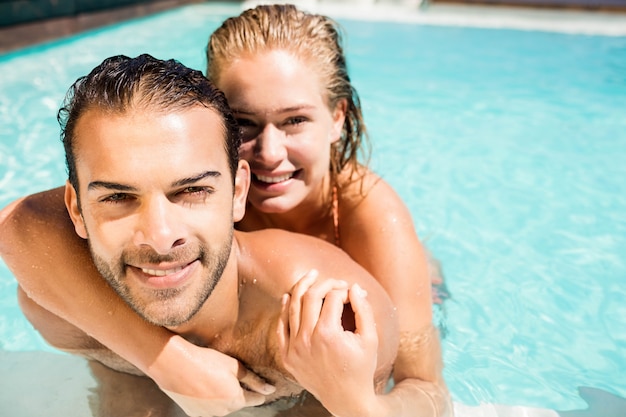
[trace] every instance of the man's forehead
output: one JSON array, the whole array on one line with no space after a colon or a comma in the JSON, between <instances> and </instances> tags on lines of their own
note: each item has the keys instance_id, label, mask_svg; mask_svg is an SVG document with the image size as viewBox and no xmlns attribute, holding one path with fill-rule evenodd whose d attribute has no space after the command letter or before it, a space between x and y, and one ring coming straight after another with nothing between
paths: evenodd
<instances>
[{"instance_id":1,"label":"man's forehead","mask_svg":"<svg viewBox=\"0 0 626 417\"><path fill-rule=\"evenodd\" d=\"M114 109L98 106L89 107L83 111L76 121L75 126L75 140L79 140L83 136L89 137L94 125L104 123L111 127L122 125L133 128L137 126L145 126L147 119L150 126L156 130L175 127L171 124L167 125L152 122L155 121L169 119L176 122L178 129L185 129L198 128L197 134L202 134L225 145L227 138L227 133L223 117L219 112L212 108L200 105L185 107L171 107L165 108L154 105L148 106L133 106L123 109Z\"/></svg>"},{"instance_id":2,"label":"man's forehead","mask_svg":"<svg viewBox=\"0 0 626 417\"><path fill-rule=\"evenodd\" d=\"M138 99L126 104L121 104L118 106L111 106L96 104L86 105L78 117L77 122L87 115L97 114L98 115L105 115L121 117L131 117L139 115L163 115L190 112L193 111L207 114L223 123L223 115L215 108L199 103L192 104L162 103L155 101L145 101Z\"/></svg>"},{"instance_id":3,"label":"man's forehead","mask_svg":"<svg viewBox=\"0 0 626 417\"><path fill-rule=\"evenodd\" d=\"M172 112L153 108L142 111L135 109L123 112L115 112L94 108L83 114L76 125L74 152L79 166L83 157L88 157L89 165L96 164L105 169L108 163L112 168L119 166L137 165L137 171L144 165L162 164L163 169L187 170L202 172L207 170L220 171L224 170L229 166L225 140L226 132L221 118L214 110L201 106L193 107ZM200 166L207 167L202 170L195 168Z\"/></svg>"}]
</instances>

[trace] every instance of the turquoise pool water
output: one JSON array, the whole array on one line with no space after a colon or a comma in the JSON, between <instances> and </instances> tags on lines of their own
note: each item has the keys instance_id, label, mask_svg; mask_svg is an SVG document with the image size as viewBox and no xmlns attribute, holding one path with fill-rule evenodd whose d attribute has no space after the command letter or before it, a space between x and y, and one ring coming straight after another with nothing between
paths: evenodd
<instances>
[{"instance_id":1,"label":"turquoise pool water","mask_svg":"<svg viewBox=\"0 0 626 417\"><path fill-rule=\"evenodd\" d=\"M626 414L626 217L626 37L580 35L538 31L377 22L340 19L347 32L349 67L362 99L374 146L373 165L401 194L412 210L418 232L442 264L451 297L437 313L445 330L444 349L446 377L456 403L468 405L501 404L556 410L584 410L588 404L579 394L579 387L591 387L592 401L612 400ZM204 70L204 46L209 34L227 17L240 11L236 4L191 6L0 57L0 207L21 195L60 185L66 178L55 115L66 88L108 55L150 53L161 58L175 58L192 67ZM17 308L14 277L0 260L0 347L4 369L10 369L11 352L52 351L30 327Z\"/></svg>"}]
</instances>

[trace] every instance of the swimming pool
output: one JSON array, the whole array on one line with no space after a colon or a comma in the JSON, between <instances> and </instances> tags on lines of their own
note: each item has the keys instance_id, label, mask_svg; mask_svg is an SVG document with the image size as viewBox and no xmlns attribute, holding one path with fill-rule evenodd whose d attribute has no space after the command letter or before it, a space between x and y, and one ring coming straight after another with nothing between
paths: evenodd
<instances>
[{"instance_id":1,"label":"swimming pool","mask_svg":"<svg viewBox=\"0 0 626 417\"><path fill-rule=\"evenodd\" d=\"M442 263L451 297L437 313L446 331L444 342L445 375L456 404L468 406L458 415L553 415L546 410L580 410L588 407L577 390L582 386L597 415L599 405L612 401L614 411L626 414L626 124L626 36L601 36L556 32L410 23L340 19L347 32L347 50L352 78L360 92L374 147L373 166L398 190L411 208L419 234ZM95 31L80 36L0 56L0 207L22 195L62 184L65 172L55 113L68 86L108 55L150 53L161 58L173 57L194 68L204 69L204 46L209 34L226 17L240 12L240 5L220 3L195 5ZM29 387L42 373L8 377L8 370L24 372L27 364L47 364L54 373L61 362L77 363L46 346L21 315L15 300L15 284L8 269L0 262L0 415L29 416L25 403L16 406L17 387ZM469 408L483 404L531 407L522 409L490 407ZM73 395L65 391L56 393L69 402ZM81 371L75 383L81 387Z\"/></svg>"}]
</instances>

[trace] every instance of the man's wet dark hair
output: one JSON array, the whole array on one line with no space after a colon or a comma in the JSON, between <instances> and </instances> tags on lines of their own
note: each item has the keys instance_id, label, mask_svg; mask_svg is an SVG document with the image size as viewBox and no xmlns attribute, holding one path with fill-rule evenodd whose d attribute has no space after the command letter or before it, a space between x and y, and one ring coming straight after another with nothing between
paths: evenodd
<instances>
[{"instance_id":1,"label":"man's wet dark hair","mask_svg":"<svg viewBox=\"0 0 626 417\"><path fill-rule=\"evenodd\" d=\"M228 156L233 182L239 159L238 152L241 141L240 130L223 93L219 90L199 71L188 68L176 60L160 60L146 54L133 58L121 55L107 58L87 75L79 78L69 89L57 116L61 129L61 139L64 145L69 181L78 193L78 182L74 149L75 130L77 122L84 113L91 109L97 109L114 114L121 114L132 109L157 109L167 111L178 111L200 105L213 110L223 119L224 133L224 145Z\"/></svg>"}]
</instances>

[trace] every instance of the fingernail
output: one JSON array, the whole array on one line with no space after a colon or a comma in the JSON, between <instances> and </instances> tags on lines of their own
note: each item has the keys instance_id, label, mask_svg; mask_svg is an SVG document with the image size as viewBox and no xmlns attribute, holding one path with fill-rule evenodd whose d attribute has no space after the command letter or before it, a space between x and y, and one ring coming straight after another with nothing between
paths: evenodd
<instances>
[{"instance_id":1,"label":"fingernail","mask_svg":"<svg viewBox=\"0 0 626 417\"><path fill-rule=\"evenodd\" d=\"M265 394L272 394L276 389L277 388L272 385L268 384L266 384L263 386L263 390Z\"/></svg>"},{"instance_id":2,"label":"fingernail","mask_svg":"<svg viewBox=\"0 0 626 417\"><path fill-rule=\"evenodd\" d=\"M366 297L367 295L367 291L361 287L360 286L358 283L355 283L353 287L354 290L356 294L357 295L361 297Z\"/></svg>"}]
</instances>

